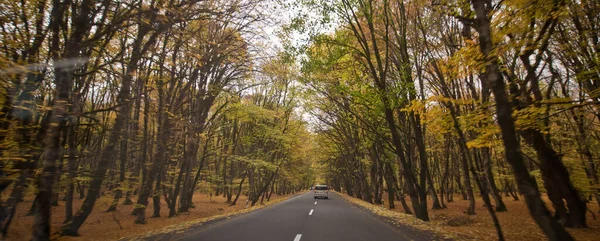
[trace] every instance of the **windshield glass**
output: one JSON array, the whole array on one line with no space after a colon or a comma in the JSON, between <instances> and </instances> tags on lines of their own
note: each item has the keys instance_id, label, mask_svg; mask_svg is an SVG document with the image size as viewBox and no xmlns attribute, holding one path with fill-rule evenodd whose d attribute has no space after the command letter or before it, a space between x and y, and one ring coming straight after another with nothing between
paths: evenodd
<instances>
[{"instance_id":1,"label":"windshield glass","mask_svg":"<svg viewBox=\"0 0 600 241\"><path fill-rule=\"evenodd\" d=\"M327 186L316 186L315 189L318 190L327 190Z\"/></svg>"}]
</instances>

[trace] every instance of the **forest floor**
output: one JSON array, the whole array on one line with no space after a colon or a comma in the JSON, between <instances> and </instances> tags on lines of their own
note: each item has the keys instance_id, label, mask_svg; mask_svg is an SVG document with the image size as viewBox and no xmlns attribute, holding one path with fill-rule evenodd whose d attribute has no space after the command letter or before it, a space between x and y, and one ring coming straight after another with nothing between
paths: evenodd
<instances>
[{"instance_id":1,"label":"forest floor","mask_svg":"<svg viewBox=\"0 0 600 241\"><path fill-rule=\"evenodd\" d=\"M400 223L407 224L419 229L423 229L432 231L442 236L457 240L497 240L496 231L490 216L487 210L483 205L483 200L479 198L476 201L476 215L467 215L465 212L468 206L468 200L461 200L458 194L454 198L454 202L446 203L447 208L438 210L429 210L430 223L427 223L417 219L413 215L405 215L400 202L395 202L396 208L390 210L387 202L385 202L385 209L378 205L373 205L356 198L342 195L349 201L368 209L377 214L386 218L395 223ZM532 241L547 240L530 215L524 201L515 201L510 197L504 197L504 201L507 207L508 212L501 212L497 213L505 239L507 240ZM600 218L599 207L596 202L589 202L588 207L593 213L587 212L587 223L590 228L578 229L574 229L568 228L567 231L577 240L583 241L588 240L597 240L600 235ZM412 208L409 198L407 200L408 206ZM431 200L428 207L432 206ZM549 205L548 209L554 210ZM385 201L388 195L384 195ZM549 201L545 199L547 206Z\"/></svg>"},{"instance_id":2,"label":"forest floor","mask_svg":"<svg viewBox=\"0 0 600 241\"><path fill-rule=\"evenodd\" d=\"M215 218L241 213L259 208L261 204L251 208L245 208L246 197L241 195L237 205L230 207L225 198L196 193L193 198L194 208L188 213L182 213L172 218L168 218L168 209L163 199L161 205L161 218L147 218L145 225L134 224L134 216L130 215L135 205L119 205L117 212L105 212L112 201L112 195L106 195L98 200L92 212L79 231L80 237L58 237L56 233L62 225L65 215L65 209L64 202L59 202L59 206L52 207L51 235L54 240L69 241L77 241L81 240L92 241L116 240L121 238L165 232L171 229L177 229L180 224L206 221ZM7 240L30 240L34 216L25 216L33 201L33 196L25 198L25 201L20 203L17 208L17 213L8 231ZM274 193L269 201L266 206L286 199L292 195L279 196ZM83 201L76 198L74 202L74 213ZM149 207L146 211L147 217L152 215L153 209Z\"/></svg>"}]
</instances>

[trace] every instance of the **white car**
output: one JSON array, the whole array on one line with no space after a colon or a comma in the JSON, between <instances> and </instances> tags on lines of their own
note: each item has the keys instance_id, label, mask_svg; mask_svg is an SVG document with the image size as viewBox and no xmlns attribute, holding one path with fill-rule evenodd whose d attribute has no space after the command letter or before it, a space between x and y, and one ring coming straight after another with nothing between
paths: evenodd
<instances>
[{"instance_id":1,"label":"white car","mask_svg":"<svg viewBox=\"0 0 600 241\"><path fill-rule=\"evenodd\" d=\"M314 199L321 198L329 199L328 198L328 191L329 189L327 185L316 185L314 189Z\"/></svg>"}]
</instances>

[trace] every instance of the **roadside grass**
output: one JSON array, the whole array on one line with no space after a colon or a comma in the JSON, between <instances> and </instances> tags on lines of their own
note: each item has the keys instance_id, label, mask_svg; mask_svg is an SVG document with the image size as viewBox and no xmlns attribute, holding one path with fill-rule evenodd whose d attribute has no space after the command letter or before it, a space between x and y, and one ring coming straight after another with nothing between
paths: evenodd
<instances>
[{"instance_id":1,"label":"roadside grass","mask_svg":"<svg viewBox=\"0 0 600 241\"><path fill-rule=\"evenodd\" d=\"M468 206L468 200L461 200L458 194L454 198L454 202L446 203L447 208L436 210L431 210L432 202L428 202L430 222L424 222L411 215L405 214L400 202L395 202L396 209L389 209L389 204L385 202L385 208L380 205L375 205L347 195L341 194L345 199L360 206L368 209L376 214L390 219L397 223L401 223L422 230L430 231L442 237L457 240L477 240L488 241L497 240L496 231L485 206L480 198L476 198L476 215L467 215L465 212ZM513 201L512 198L504 197L508 212L496 212L502 228L505 240L531 241L548 240L531 217L524 201ZM597 202L590 202L587 207L591 210L587 214L587 222L590 228L578 229L567 228L567 231L577 240L584 241L600 240L600 220L598 220L599 208ZM547 207L553 211L549 201L545 199ZM412 208L410 201L407 197L407 205ZM384 194L385 201L388 195Z\"/></svg>"},{"instance_id":2,"label":"roadside grass","mask_svg":"<svg viewBox=\"0 0 600 241\"><path fill-rule=\"evenodd\" d=\"M122 200L116 212L105 212L112 201L112 195L105 195L99 199L90 215L80 230L80 237L59 237L55 234L62 225L65 215L65 209L64 202L59 202L59 206L52 207L51 233L53 240L68 241L100 241L124 239L128 240L139 239L165 233L182 231L194 225L198 225L205 222L238 214L250 212L286 200L294 194L280 196L273 194L270 201L262 205L246 208L245 206L246 196L241 196L236 205L230 207L225 198L196 193L193 198L194 208L188 213L182 213L169 219L166 203L162 199L161 208L161 217L155 218L147 218L147 223L142 225L134 223L134 216L130 215L134 205L121 205ZM33 216L25 216L33 201L33 196L27 198L18 205L16 215L8 231L7 240L24 241L31 239L31 228L33 224ZM83 201L76 198L74 201L75 213ZM148 217L153 213L152 204L145 212Z\"/></svg>"}]
</instances>

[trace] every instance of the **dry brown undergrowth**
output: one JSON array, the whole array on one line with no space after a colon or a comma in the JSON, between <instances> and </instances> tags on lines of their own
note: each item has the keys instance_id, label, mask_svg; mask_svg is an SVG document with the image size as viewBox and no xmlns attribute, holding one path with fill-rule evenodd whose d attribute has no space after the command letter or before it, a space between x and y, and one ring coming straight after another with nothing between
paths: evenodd
<instances>
[{"instance_id":1,"label":"dry brown undergrowth","mask_svg":"<svg viewBox=\"0 0 600 241\"><path fill-rule=\"evenodd\" d=\"M106 195L98 200L94 209L80 230L80 237L62 237L57 239L63 241L95 241L116 240L124 237L133 238L151 235L158 233L182 229L190 225L218 218L251 211L264 206L258 205L251 208L245 208L246 197L240 197L237 205L230 207L225 198L221 197L211 197L207 195L196 193L193 198L195 206L189 213L184 213L172 218L168 218L168 210L163 200L161 208L161 218L147 218L147 224L141 225L133 223L134 217L130 215L134 205L120 205L117 212L103 212L109 207L112 200L112 195ZM23 241L31 239L31 229L33 222L33 216L25 216L32 202L32 197L28 197L18 206L16 216L9 229L7 240ZM60 227L64 219L64 202L59 202L60 206L52 207L52 214L51 233L55 233ZM285 200L292 195L279 196L272 194L271 201L265 204L270 205ZM74 201L74 207L79 207L83 200L78 199ZM152 215L152 206L145 210L148 216ZM53 234L53 238L58 237Z\"/></svg>"},{"instance_id":2,"label":"dry brown undergrowth","mask_svg":"<svg viewBox=\"0 0 600 241\"><path fill-rule=\"evenodd\" d=\"M386 202L384 209L379 205L373 205L356 198L343 194L342 196L351 202L366 208L381 216L395 220L395 222L405 224L419 229L431 231L443 237L452 238L458 240L497 240L496 232L490 217L481 199L476 199L476 215L467 215L464 213L468 205L468 201L462 199L457 195L454 202L446 203L447 208L439 210L429 210L430 222L424 222L411 215L404 214L401 204L395 201L396 209L389 210L389 206ZM512 198L504 198L508 211L497 213L506 240L531 241L547 240L546 238L530 216L524 201L513 201ZM587 217L589 228L581 229L567 229L576 240L583 241L600 240L600 231L599 208L597 202L592 202L587 205L594 214L593 216L589 211ZM409 207L411 206L410 200L407 200ZM431 201L428 206L431 207ZM546 200L547 205L550 203Z\"/></svg>"}]
</instances>

